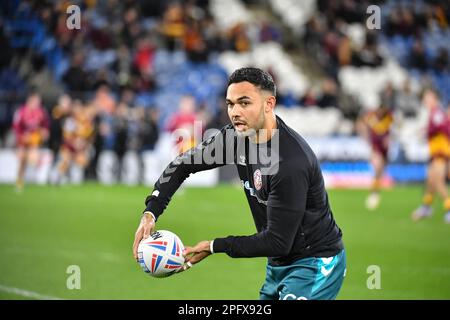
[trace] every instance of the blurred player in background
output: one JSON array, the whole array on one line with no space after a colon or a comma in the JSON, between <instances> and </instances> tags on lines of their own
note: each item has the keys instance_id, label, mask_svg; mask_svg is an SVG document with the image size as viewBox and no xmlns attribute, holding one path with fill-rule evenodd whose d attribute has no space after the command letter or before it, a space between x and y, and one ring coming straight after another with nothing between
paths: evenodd
<instances>
[{"instance_id":1,"label":"blurred player in background","mask_svg":"<svg viewBox=\"0 0 450 320\"><path fill-rule=\"evenodd\" d=\"M89 154L90 148L94 134L94 128L93 119L95 115L93 109L89 107L84 107L80 101L76 100L73 104L70 115L64 121L63 128L63 142L61 146L59 155L58 174L55 183L59 184L64 181L72 164L74 164L80 173L84 171L89 161Z\"/></svg>"},{"instance_id":2,"label":"blurred player in background","mask_svg":"<svg viewBox=\"0 0 450 320\"><path fill-rule=\"evenodd\" d=\"M387 106L381 105L379 108L364 115L358 123L358 130L362 136L368 140L371 146L372 151L370 161L374 171L374 175L370 190L370 193L366 200L366 207L370 210L374 210L379 206L380 200L380 196L381 180L388 161L389 139L390 130L393 122L393 114Z\"/></svg>"},{"instance_id":3,"label":"blurred player in background","mask_svg":"<svg viewBox=\"0 0 450 320\"><path fill-rule=\"evenodd\" d=\"M71 97L68 94L64 94L59 97L58 102L53 108L51 112L51 122L50 133L49 146L56 158L60 150L63 140L63 126L66 118L70 116L72 109L73 102Z\"/></svg>"},{"instance_id":4,"label":"blurred player in background","mask_svg":"<svg viewBox=\"0 0 450 320\"><path fill-rule=\"evenodd\" d=\"M444 208L446 212L444 219L446 223L450 223L450 198L449 198L446 184L447 170L447 164L450 158L450 121L445 111L441 105L439 97L437 92L431 89L426 89L423 95L422 102L429 112L428 128L427 132L430 157L424 196L423 195L422 205L412 213L412 218L414 222L431 216L433 211L432 204L435 194L438 194L444 202Z\"/></svg>"},{"instance_id":5,"label":"blurred player in background","mask_svg":"<svg viewBox=\"0 0 450 320\"><path fill-rule=\"evenodd\" d=\"M176 147L179 155L180 154L190 149L198 143L198 141L195 141L195 122L199 120L197 115L196 110L195 98L191 96L185 96L181 98L179 109L178 112L174 113L170 118L168 122L167 129L171 133L177 132L177 141L175 141Z\"/></svg>"},{"instance_id":6,"label":"blurred player in background","mask_svg":"<svg viewBox=\"0 0 450 320\"><path fill-rule=\"evenodd\" d=\"M450 157L448 158L447 167L447 176L446 180L449 181L450 181ZM450 102L449 102L446 108L447 118L450 119Z\"/></svg>"},{"instance_id":7,"label":"blurred player in background","mask_svg":"<svg viewBox=\"0 0 450 320\"><path fill-rule=\"evenodd\" d=\"M19 164L16 182L16 190L20 192L23 190L25 178L25 173L28 165L35 167L39 164L40 157L40 153L39 149L48 138L50 122L49 117L45 109L43 108L40 95L36 93L32 93L28 97L25 104L16 111L13 122L13 128L16 138L17 148Z\"/></svg>"}]
</instances>

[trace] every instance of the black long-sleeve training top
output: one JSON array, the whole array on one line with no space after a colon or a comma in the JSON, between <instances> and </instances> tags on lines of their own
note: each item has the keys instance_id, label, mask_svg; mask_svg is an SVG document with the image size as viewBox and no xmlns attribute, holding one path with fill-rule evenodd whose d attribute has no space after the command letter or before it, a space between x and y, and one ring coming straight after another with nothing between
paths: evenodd
<instances>
[{"instance_id":1,"label":"black long-sleeve training top","mask_svg":"<svg viewBox=\"0 0 450 320\"><path fill-rule=\"evenodd\" d=\"M223 252L232 257L268 257L270 265L286 265L300 258L313 257L331 257L343 249L342 234L333 217L318 160L306 141L277 116L277 129L271 140L262 144L256 144L243 137L238 137L232 125L227 125L215 135L194 148L182 154L169 164L155 185L152 194L146 198L146 211L150 211L158 219L183 181L192 173L211 169L231 163L236 165L258 232L249 236L229 236L225 238L215 238L213 246L214 253Z\"/></svg>"}]
</instances>

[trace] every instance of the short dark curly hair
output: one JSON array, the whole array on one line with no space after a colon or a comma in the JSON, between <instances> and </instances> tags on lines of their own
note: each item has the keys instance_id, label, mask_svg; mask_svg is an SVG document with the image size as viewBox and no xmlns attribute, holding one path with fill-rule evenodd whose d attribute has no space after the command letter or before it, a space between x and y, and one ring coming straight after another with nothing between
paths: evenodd
<instances>
[{"instance_id":1,"label":"short dark curly hair","mask_svg":"<svg viewBox=\"0 0 450 320\"><path fill-rule=\"evenodd\" d=\"M262 90L271 92L273 96L276 96L276 85L272 77L269 73L262 70L262 69L251 67L246 67L235 70L229 78L228 82L228 86L234 83L238 83L246 81L251 83L257 87Z\"/></svg>"}]
</instances>

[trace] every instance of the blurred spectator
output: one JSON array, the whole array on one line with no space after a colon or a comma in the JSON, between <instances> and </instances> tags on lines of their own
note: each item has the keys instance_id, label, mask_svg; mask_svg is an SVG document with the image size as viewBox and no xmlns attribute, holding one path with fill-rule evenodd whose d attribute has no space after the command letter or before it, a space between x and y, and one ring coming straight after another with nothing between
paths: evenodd
<instances>
[{"instance_id":1,"label":"blurred spectator","mask_svg":"<svg viewBox=\"0 0 450 320\"><path fill-rule=\"evenodd\" d=\"M161 26L161 33L164 37L165 43L168 50L172 51L181 47L181 41L186 31L185 19L185 15L183 7L180 3L174 2L169 5L165 12L163 16L163 20Z\"/></svg>"},{"instance_id":2,"label":"blurred spectator","mask_svg":"<svg viewBox=\"0 0 450 320\"><path fill-rule=\"evenodd\" d=\"M12 48L11 48L7 37L5 33L5 29L3 23L0 18L0 48L2 48L2 50L0 50L0 70L2 70L10 65L11 62L13 58L13 54L14 52Z\"/></svg>"},{"instance_id":3,"label":"blurred spectator","mask_svg":"<svg viewBox=\"0 0 450 320\"><path fill-rule=\"evenodd\" d=\"M108 86L104 85L97 89L96 94L92 103L93 106L97 112L99 119L99 134L98 138L100 150L96 150L98 154L101 150L114 150L116 141L115 120L116 102L112 95Z\"/></svg>"},{"instance_id":4,"label":"blurred spectator","mask_svg":"<svg viewBox=\"0 0 450 320\"><path fill-rule=\"evenodd\" d=\"M145 1L141 1L140 6L142 15L146 17L150 17L157 18L162 16L166 3L162 1L158 0L147 0Z\"/></svg>"},{"instance_id":5,"label":"blurred spectator","mask_svg":"<svg viewBox=\"0 0 450 320\"><path fill-rule=\"evenodd\" d=\"M449 66L449 53L447 49L443 48L439 48L438 53L434 61L433 66L436 71L444 73L450 71Z\"/></svg>"},{"instance_id":6,"label":"blurred spectator","mask_svg":"<svg viewBox=\"0 0 450 320\"><path fill-rule=\"evenodd\" d=\"M303 38L303 42L306 48L310 53L315 52L319 53L322 46L322 39L326 31L327 31L326 22L323 16L319 15L315 15L311 17L311 20L306 23L305 28L306 29Z\"/></svg>"},{"instance_id":7,"label":"blurred spectator","mask_svg":"<svg viewBox=\"0 0 450 320\"><path fill-rule=\"evenodd\" d=\"M147 35L146 37L140 38L137 43L137 47L133 62L135 66L140 74L152 74L153 70L153 66L154 50L152 43L149 37Z\"/></svg>"},{"instance_id":8,"label":"blurred spectator","mask_svg":"<svg viewBox=\"0 0 450 320\"><path fill-rule=\"evenodd\" d=\"M224 34L220 30L215 22L214 18L210 14L206 14L204 18L201 21L201 28L207 48L208 52L219 52L224 51L227 47L226 40Z\"/></svg>"},{"instance_id":9,"label":"blurred spectator","mask_svg":"<svg viewBox=\"0 0 450 320\"><path fill-rule=\"evenodd\" d=\"M389 82L380 94L380 103L385 107L392 110L396 109L396 91L392 83L390 82Z\"/></svg>"},{"instance_id":10,"label":"blurred spectator","mask_svg":"<svg viewBox=\"0 0 450 320\"><path fill-rule=\"evenodd\" d=\"M251 46L250 40L247 34L247 29L246 27L243 23L239 23L234 26L229 32L228 36L232 49L238 52L245 52L249 50Z\"/></svg>"},{"instance_id":11,"label":"blurred spectator","mask_svg":"<svg viewBox=\"0 0 450 320\"><path fill-rule=\"evenodd\" d=\"M184 43L184 47L187 53L189 59L194 62L206 62L208 58L208 49L201 30L201 22L193 19L190 19L187 25L186 32L183 39Z\"/></svg>"},{"instance_id":12,"label":"blurred spectator","mask_svg":"<svg viewBox=\"0 0 450 320\"><path fill-rule=\"evenodd\" d=\"M65 121L67 117L69 117L72 111L72 100L70 96L66 94L60 96L58 100L58 104L53 107L51 114L51 120L50 133L49 146L52 151L54 155L57 155L60 149L61 145L63 141L63 126Z\"/></svg>"},{"instance_id":13,"label":"blurred spectator","mask_svg":"<svg viewBox=\"0 0 450 320\"><path fill-rule=\"evenodd\" d=\"M159 117L158 111L154 108L149 108L137 107L134 111L134 116L137 122L138 126L138 135L140 147L140 150L145 151L150 151L154 149L159 137L158 117Z\"/></svg>"},{"instance_id":14,"label":"blurred spectator","mask_svg":"<svg viewBox=\"0 0 450 320\"><path fill-rule=\"evenodd\" d=\"M117 75L116 80L117 78L117 84L119 87L123 87L132 85L131 80L131 72L132 60L129 48L126 45L122 44L117 48L116 55L116 60L112 63L111 68Z\"/></svg>"},{"instance_id":15,"label":"blurred spectator","mask_svg":"<svg viewBox=\"0 0 450 320\"><path fill-rule=\"evenodd\" d=\"M341 91L339 95L338 94L338 99L340 103L340 109L346 119L350 119L354 124L362 110L362 107L355 96L351 95L345 94Z\"/></svg>"},{"instance_id":16,"label":"blurred spectator","mask_svg":"<svg viewBox=\"0 0 450 320\"><path fill-rule=\"evenodd\" d=\"M0 146L11 147L13 143L12 139L9 139L10 135L9 134L13 119L14 110L21 102L23 98L22 98L26 93L25 83L15 70L11 68L0 69Z\"/></svg>"},{"instance_id":17,"label":"blurred spectator","mask_svg":"<svg viewBox=\"0 0 450 320\"><path fill-rule=\"evenodd\" d=\"M260 23L259 40L261 42L266 42L270 41L281 42L282 36L281 31L273 25L267 21L264 21Z\"/></svg>"},{"instance_id":18,"label":"blurred spectator","mask_svg":"<svg viewBox=\"0 0 450 320\"><path fill-rule=\"evenodd\" d=\"M136 8L132 6L125 10L123 17L124 25L121 31L121 38L123 42L127 47L132 48L134 45L135 40L139 37L142 31L142 28L139 22L139 14Z\"/></svg>"},{"instance_id":19,"label":"blurred spectator","mask_svg":"<svg viewBox=\"0 0 450 320\"><path fill-rule=\"evenodd\" d=\"M339 65L343 66L351 64L352 60L352 52L351 41L349 37L345 36L343 36L338 46L338 52L337 50Z\"/></svg>"},{"instance_id":20,"label":"blurred spectator","mask_svg":"<svg viewBox=\"0 0 450 320\"><path fill-rule=\"evenodd\" d=\"M180 154L192 148L196 144L194 131L196 123L198 120L198 116L196 112L196 106L194 97L190 96L185 96L181 99L179 107L179 111L173 114L168 121L167 130L172 133L176 132L177 136L177 140L175 142Z\"/></svg>"},{"instance_id":21,"label":"blurred spectator","mask_svg":"<svg viewBox=\"0 0 450 320\"><path fill-rule=\"evenodd\" d=\"M300 105L306 107L313 106L317 106L318 104L316 97L315 90L311 87L309 88L308 88L303 96L300 100Z\"/></svg>"},{"instance_id":22,"label":"blurred spectator","mask_svg":"<svg viewBox=\"0 0 450 320\"><path fill-rule=\"evenodd\" d=\"M93 74L91 85L94 88L98 88L102 86L107 86L111 88L112 89L117 90L116 83L114 76L114 74L110 72L111 71L107 68L103 68L96 70Z\"/></svg>"},{"instance_id":23,"label":"blurred spectator","mask_svg":"<svg viewBox=\"0 0 450 320\"><path fill-rule=\"evenodd\" d=\"M93 105L96 109L99 114L104 113L113 114L115 110L116 104L115 98L114 98L109 86L105 85L101 85L97 90L94 98L92 102Z\"/></svg>"},{"instance_id":24,"label":"blurred spectator","mask_svg":"<svg viewBox=\"0 0 450 320\"><path fill-rule=\"evenodd\" d=\"M6 145L6 135L8 132L10 128L11 124L11 118L9 114L10 112L8 108L3 106L0 106L0 148L5 147Z\"/></svg>"},{"instance_id":25,"label":"blurred spectator","mask_svg":"<svg viewBox=\"0 0 450 320\"><path fill-rule=\"evenodd\" d=\"M84 70L83 65L85 58L83 52L75 52L72 57L71 64L70 68L67 70L62 79L71 93L74 98L82 98L83 93L88 90L92 88L91 84L91 80L89 74Z\"/></svg>"},{"instance_id":26,"label":"blurred spectator","mask_svg":"<svg viewBox=\"0 0 450 320\"><path fill-rule=\"evenodd\" d=\"M130 111L128 106L124 103L119 103L115 115L114 127L113 129L115 136L114 150L117 156L120 164L128 148L127 141L128 137L129 123L129 117Z\"/></svg>"},{"instance_id":27,"label":"blurred spectator","mask_svg":"<svg viewBox=\"0 0 450 320\"><path fill-rule=\"evenodd\" d=\"M417 34L417 26L415 22L415 17L410 7L395 7L391 12L387 26L387 34L390 36L397 35L401 35L406 37L409 36Z\"/></svg>"},{"instance_id":28,"label":"blurred spectator","mask_svg":"<svg viewBox=\"0 0 450 320\"><path fill-rule=\"evenodd\" d=\"M153 65L154 49L151 41L149 37L145 37L138 40L136 53L135 53L133 62L135 73L133 74L132 83L133 88L137 91L140 92L148 91L154 88L153 69Z\"/></svg>"},{"instance_id":29,"label":"blurred spectator","mask_svg":"<svg viewBox=\"0 0 450 320\"><path fill-rule=\"evenodd\" d=\"M120 99L120 103L123 103L130 107L132 107L135 105L135 101L136 95L134 91L134 90L129 87L123 87L121 93Z\"/></svg>"},{"instance_id":30,"label":"blurred spectator","mask_svg":"<svg viewBox=\"0 0 450 320\"><path fill-rule=\"evenodd\" d=\"M56 26L54 30L54 33L58 42L61 47L67 50L71 48L73 40L75 37L77 33L75 29L71 30L72 29L67 28L67 19L66 8L68 5L68 3L64 3L64 7L61 12L56 13L57 15Z\"/></svg>"},{"instance_id":31,"label":"blurred spectator","mask_svg":"<svg viewBox=\"0 0 450 320\"><path fill-rule=\"evenodd\" d=\"M102 51L111 48L113 41L113 39L111 39L111 35L109 33L109 26L106 25L98 28L92 28L92 29L89 35L90 39L91 42L94 48L100 51Z\"/></svg>"},{"instance_id":32,"label":"blurred spectator","mask_svg":"<svg viewBox=\"0 0 450 320\"><path fill-rule=\"evenodd\" d=\"M56 82L50 69L45 67L45 60L43 56L39 55L34 55L32 59L32 70L28 76L28 85L31 89L40 94L42 98L44 105L53 105L56 103L59 96L62 92L62 89L58 82Z\"/></svg>"},{"instance_id":33,"label":"blurred spectator","mask_svg":"<svg viewBox=\"0 0 450 320\"><path fill-rule=\"evenodd\" d=\"M427 58L425 53L425 49L421 40L417 39L414 43L413 45L408 64L413 68L419 69L420 71L424 71L427 69L428 65Z\"/></svg>"},{"instance_id":34,"label":"blurred spectator","mask_svg":"<svg viewBox=\"0 0 450 320\"><path fill-rule=\"evenodd\" d=\"M317 105L322 108L330 107L334 107L338 108L340 107L338 102L337 91L337 85L336 83L333 79L329 78L323 81L322 88L322 94L318 100Z\"/></svg>"},{"instance_id":35,"label":"blurred spectator","mask_svg":"<svg viewBox=\"0 0 450 320\"><path fill-rule=\"evenodd\" d=\"M362 5L356 1L350 0L343 0L341 1L337 1L338 3L335 10L335 14L349 24L354 23L360 22L365 18L364 13L360 5Z\"/></svg>"},{"instance_id":36,"label":"blurred spectator","mask_svg":"<svg viewBox=\"0 0 450 320\"><path fill-rule=\"evenodd\" d=\"M375 33L367 33L366 38L365 44L361 50L354 53L352 60L352 64L358 67L366 66L373 67L379 67L383 63L383 59L379 53Z\"/></svg>"},{"instance_id":37,"label":"blurred spectator","mask_svg":"<svg viewBox=\"0 0 450 320\"><path fill-rule=\"evenodd\" d=\"M395 99L395 106L396 110L400 111L405 117L415 117L420 107L420 102L418 96L412 92L411 87L410 81L406 80L403 85L403 89L397 92Z\"/></svg>"}]
</instances>

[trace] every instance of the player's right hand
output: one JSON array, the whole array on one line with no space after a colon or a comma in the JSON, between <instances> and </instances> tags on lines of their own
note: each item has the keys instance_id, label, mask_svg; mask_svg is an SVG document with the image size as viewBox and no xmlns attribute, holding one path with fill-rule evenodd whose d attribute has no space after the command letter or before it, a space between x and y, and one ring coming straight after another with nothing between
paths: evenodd
<instances>
[{"instance_id":1,"label":"player's right hand","mask_svg":"<svg viewBox=\"0 0 450 320\"><path fill-rule=\"evenodd\" d=\"M136 261L138 261L138 254L137 254L139 243L144 239L148 238L150 234L154 231L155 226L155 222L153 216L149 213L144 213L142 217L139 225L135 234L135 237L133 245L133 255Z\"/></svg>"}]
</instances>

